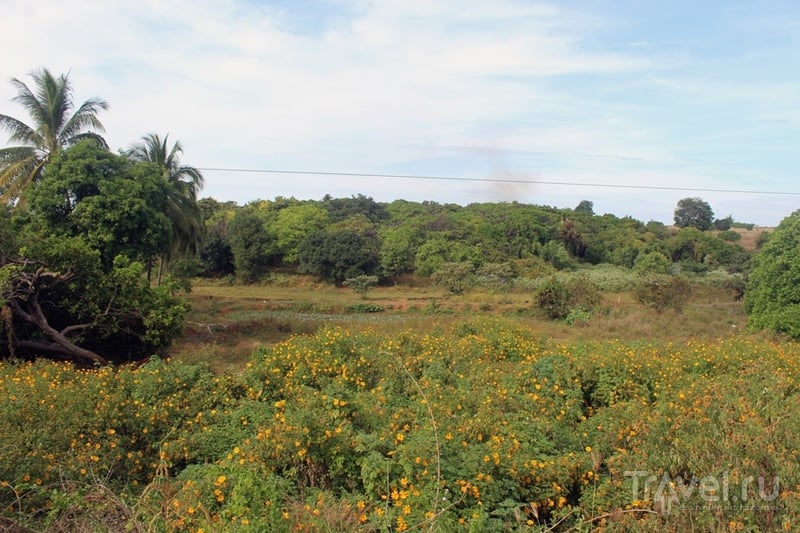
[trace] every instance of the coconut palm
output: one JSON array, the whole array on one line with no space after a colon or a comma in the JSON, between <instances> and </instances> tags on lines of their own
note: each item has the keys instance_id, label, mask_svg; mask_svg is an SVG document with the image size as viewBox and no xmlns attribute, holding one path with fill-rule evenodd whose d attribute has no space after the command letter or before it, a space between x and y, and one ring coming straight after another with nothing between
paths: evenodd
<instances>
[{"instance_id":1,"label":"coconut palm","mask_svg":"<svg viewBox=\"0 0 800 533\"><path fill-rule=\"evenodd\" d=\"M179 155L184 151L178 140L168 149L168 133L162 140L158 134L150 133L141 138L141 142L130 149L127 154L131 160L155 163L162 169L163 175L169 186L165 213L173 224L173 244L171 252L180 254L195 253L201 237L203 228L202 213L197 203L197 194L202 187L204 179L201 172L196 167L181 165ZM170 254L162 256L161 267L170 259ZM161 276L159 271L159 282Z\"/></svg>"},{"instance_id":2,"label":"coconut palm","mask_svg":"<svg viewBox=\"0 0 800 533\"><path fill-rule=\"evenodd\" d=\"M22 105L28 112L32 120L32 126L10 116L0 114L0 129L6 129L10 134L9 143L16 144L0 149L0 201L13 204L27 188L41 179L45 166L60 150L90 137L107 149L107 144L99 132L105 131L97 116L99 111L108 109L107 101L97 98L91 98L82 103L78 108L74 108L72 89L68 75L54 76L45 68L31 74L34 83L32 88L15 78L10 81L17 88L18 94L11 100Z\"/></svg>"}]
</instances>

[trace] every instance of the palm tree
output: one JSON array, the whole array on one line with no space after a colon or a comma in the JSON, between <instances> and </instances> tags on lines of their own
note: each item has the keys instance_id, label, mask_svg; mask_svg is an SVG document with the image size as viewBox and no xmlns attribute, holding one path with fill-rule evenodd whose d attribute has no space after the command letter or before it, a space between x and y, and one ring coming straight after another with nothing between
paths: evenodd
<instances>
[{"instance_id":1,"label":"palm tree","mask_svg":"<svg viewBox=\"0 0 800 533\"><path fill-rule=\"evenodd\" d=\"M19 93L11 100L22 105L28 112L32 120L32 126L10 116L0 114L0 129L6 129L10 134L9 142L19 144L0 149L0 202L14 203L27 188L41 179L45 166L61 149L88 138L94 139L107 150L107 144L99 132L105 131L97 116L98 111L108 109L107 101L97 98L91 98L85 101L72 113L74 106L71 85L67 74L63 74L56 78L45 68L31 74L34 82L33 89L15 77L11 81Z\"/></svg>"},{"instance_id":2,"label":"palm tree","mask_svg":"<svg viewBox=\"0 0 800 533\"><path fill-rule=\"evenodd\" d=\"M173 224L173 245L171 251L183 255L196 252L202 234L203 226L202 213L197 203L197 195L204 181L201 171L194 167L180 164L179 155L184 151L178 140L168 149L168 133L162 140L158 134L149 133L142 138L141 142L128 150L127 155L131 160L155 163L162 169L163 175L169 186L165 213ZM170 254L163 254L159 270L159 284L161 280L163 265L170 260Z\"/></svg>"}]
</instances>

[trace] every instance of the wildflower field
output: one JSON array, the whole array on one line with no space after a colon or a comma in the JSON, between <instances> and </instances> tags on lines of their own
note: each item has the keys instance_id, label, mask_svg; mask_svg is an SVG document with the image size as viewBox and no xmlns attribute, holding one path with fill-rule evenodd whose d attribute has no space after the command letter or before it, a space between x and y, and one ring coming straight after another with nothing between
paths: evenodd
<instances>
[{"instance_id":1,"label":"wildflower field","mask_svg":"<svg viewBox=\"0 0 800 533\"><path fill-rule=\"evenodd\" d=\"M53 362L0 363L0 503L3 517L38 531L588 531L734 531L797 530L800 525L800 347L741 334L714 341L640 343L615 341L554 343L509 319L481 317L418 330L384 333L377 327L330 326L256 351L242 372L217 376L203 366L155 359L137 368L82 370Z\"/></svg>"}]
</instances>

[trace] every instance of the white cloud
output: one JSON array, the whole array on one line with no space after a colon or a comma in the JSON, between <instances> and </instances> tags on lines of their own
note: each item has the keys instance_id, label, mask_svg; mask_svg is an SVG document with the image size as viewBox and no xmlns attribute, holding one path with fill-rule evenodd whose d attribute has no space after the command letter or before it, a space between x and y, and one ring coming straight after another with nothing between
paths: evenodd
<instances>
[{"instance_id":1,"label":"white cloud","mask_svg":"<svg viewBox=\"0 0 800 533\"><path fill-rule=\"evenodd\" d=\"M114 148L126 147L147 132L167 133L183 142L186 162L205 167L281 168L365 172L490 176L496 173L577 179L598 183L680 183L688 186L721 185L724 164L711 160L692 165L686 139L711 139L711 132L686 130L669 107L675 102L690 119L702 103L730 104L732 113L762 121L768 135L779 126L797 134L797 83L770 79L724 79L691 70L698 57L682 49L666 49L648 37L646 46L613 46L604 41L643 43L641 36L614 33L637 23L610 9L601 13L563 3L504 0L437 1L401 0L320 2L317 11L293 13L294 4L202 0L93 2L65 0L56 4L6 0L0 25L0 44L6 51L0 76L19 77L43 65L55 72L71 71L77 99L101 95L113 106L102 118ZM486 191L487 197L536 201L553 189L474 185L455 182L304 178L216 173L208 176L206 194L242 201L281 194L314 197L350 190L388 199L400 197L471 202ZM18 116L21 111L7 103L14 89L0 81L0 112ZM617 204L622 213L631 201Z\"/></svg>"}]
</instances>

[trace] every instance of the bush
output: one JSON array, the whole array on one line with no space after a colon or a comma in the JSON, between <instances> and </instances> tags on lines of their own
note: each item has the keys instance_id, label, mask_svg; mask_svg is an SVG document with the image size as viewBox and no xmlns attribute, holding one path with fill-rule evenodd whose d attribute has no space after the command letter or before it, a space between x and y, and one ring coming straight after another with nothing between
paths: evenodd
<instances>
[{"instance_id":1,"label":"bush","mask_svg":"<svg viewBox=\"0 0 800 533\"><path fill-rule=\"evenodd\" d=\"M562 242L554 240L550 240L542 246L539 252L540 257L552 265L556 270L566 270L572 268L573 264L573 259Z\"/></svg>"},{"instance_id":2,"label":"bush","mask_svg":"<svg viewBox=\"0 0 800 533\"><path fill-rule=\"evenodd\" d=\"M636 260L633 269L638 275L661 274L666 274L672 264L669 258L659 252L653 251L639 256Z\"/></svg>"},{"instance_id":3,"label":"bush","mask_svg":"<svg viewBox=\"0 0 800 533\"><path fill-rule=\"evenodd\" d=\"M726 231L721 231L716 235L719 239L730 242L735 242L741 240L742 237L740 233L732 230L724 230Z\"/></svg>"},{"instance_id":4,"label":"bush","mask_svg":"<svg viewBox=\"0 0 800 533\"><path fill-rule=\"evenodd\" d=\"M456 295L462 294L474 284L474 269L472 265L468 263L457 263L449 262L440 266L432 276L432 280L438 285L443 287L450 293Z\"/></svg>"},{"instance_id":5,"label":"bush","mask_svg":"<svg viewBox=\"0 0 800 533\"><path fill-rule=\"evenodd\" d=\"M507 263L492 263L486 264L479 268L475 275L475 284L490 289L502 292L506 292L512 287L514 280L518 275L516 267L513 263L505 262Z\"/></svg>"},{"instance_id":6,"label":"bush","mask_svg":"<svg viewBox=\"0 0 800 533\"><path fill-rule=\"evenodd\" d=\"M643 278L636 287L634 293L638 302L651 307L659 313L671 308L678 312L682 312L689 300L691 293L691 288L688 282L683 278L678 276L664 275L650 275Z\"/></svg>"},{"instance_id":7,"label":"bush","mask_svg":"<svg viewBox=\"0 0 800 533\"><path fill-rule=\"evenodd\" d=\"M794 530L800 516L798 448L800 444L800 408L800 345L738 336L710 343L553 343L508 319L477 319L445 326L435 335L414 331L391 335L331 326L260 349L236 377L217 378L201 367L155 360L136 369L82 371L57 363L0 364L0 524L14 531L213 531L217 532L362 531L590 531L610 512L606 531L753 531ZM709 498L708 479L726 487ZM648 488L635 471L655 480Z\"/></svg>"},{"instance_id":8,"label":"bush","mask_svg":"<svg viewBox=\"0 0 800 533\"><path fill-rule=\"evenodd\" d=\"M540 287L535 296L538 307L549 319L556 320L566 318L574 309L579 308L588 312L600 302L600 291L596 284L583 275L579 275L563 281L555 276L551 277Z\"/></svg>"},{"instance_id":9,"label":"bush","mask_svg":"<svg viewBox=\"0 0 800 533\"><path fill-rule=\"evenodd\" d=\"M353 278L349 278L344 281L344 285L352 287L354 291L360 295L362 299L365 299L368 292L370 290L378 284L378 276L368 275L360 275Z\"/></svg>"},{"instance_id":10,"label":"bush","mask_svg":"<svg viewBox=\"0 0 800 533\"><path fill-rule=\"evenodd\" d=\"M347 307L347 311L358 313L376 313L384 311L384 307L379 305L364 303L357 303L359 304L354 304Z\"/></svg>"}]
</instances>

